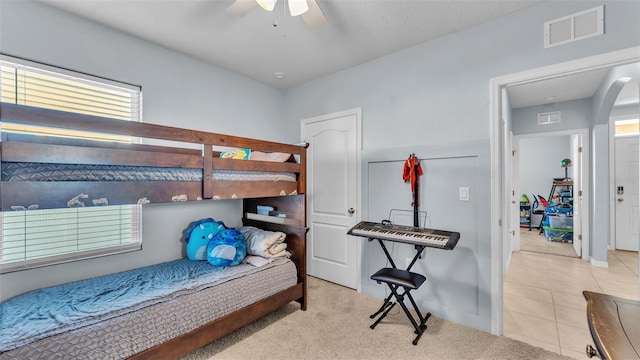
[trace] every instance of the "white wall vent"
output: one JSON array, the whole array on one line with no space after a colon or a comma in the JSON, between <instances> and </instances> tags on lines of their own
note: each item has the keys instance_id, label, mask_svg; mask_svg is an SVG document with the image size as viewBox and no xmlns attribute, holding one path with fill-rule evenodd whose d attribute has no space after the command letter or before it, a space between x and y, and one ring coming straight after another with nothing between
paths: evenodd
<instances>
[{"instance_id":1,"label":"white wall vent","mask_svg":"<svg viewBox=\"0 0 640 360\"><path fill-rule=\"evenodd\" d=\"M559 123L561 122L561 112L559 111L554 111L556 112L539 113L538 116L538 125L546 125L550 124Z\"/></svg>"},{"instance_id":2,"label":"white wall vent","mask_svg":"<svg viewBox=\"0 0 640 360\"><path fill-rule=\"evenodd\" d=\"M546 48L590 37L604 34L604 4L600 6L560 18L545 22L544 27L544 47Z\"/></svg>"}]
</instances>

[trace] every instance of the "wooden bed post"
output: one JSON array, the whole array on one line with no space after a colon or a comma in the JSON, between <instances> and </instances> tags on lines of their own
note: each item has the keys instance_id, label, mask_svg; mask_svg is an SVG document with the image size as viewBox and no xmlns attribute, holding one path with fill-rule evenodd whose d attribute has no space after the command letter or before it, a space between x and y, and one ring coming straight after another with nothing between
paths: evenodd
<instances>
[{"instance_id":1,"label":"wooden bed post","mask_svg":"<svg viewBox=\"0 0 640 360\"><path fill-rule=\"evenodd\" d=\"M213 196L213 178L212 180L213 172L213 145L204 143L203 148L203 184L202 195L203 199L211 199Z\"/></svg>"},{"instance_id":2,"label":"wooden bed post","mask_svg":"<svg viewBox=\"0 0 640 360\"><path fill-rule=\"evenodd\" d=\"M298 186L298 191L297 189L298 194L306 194L306 166L307 162L306 157L306 149L307 149L309 145L308 143L304 146L304 150L300 151L300 162L299 160L300 167Z\"/></svg>"}]
</instances>

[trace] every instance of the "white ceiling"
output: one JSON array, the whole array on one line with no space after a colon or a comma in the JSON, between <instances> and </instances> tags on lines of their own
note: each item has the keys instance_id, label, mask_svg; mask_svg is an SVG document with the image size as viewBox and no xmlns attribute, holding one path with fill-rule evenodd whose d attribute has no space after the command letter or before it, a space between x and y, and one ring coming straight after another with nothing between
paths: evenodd
<instances>
[{"instance_id":1,"label":"white ceiling","mask_svg":"<svg viewBox=\"0 0 640 360\"><path fill-rule=\"evenodd\" d=\"M554 103L585 98L589 98L593 95L608 73L609 69L600 69L579 74L575 74L568 76L559 77L547 80L513 86L508 88L509 99L511 103L512 108L519 108L526 107L548 103ZM549 97L554 97L551 99L546 99Z\"/></svg>"},{"instance_id":2,"label":"white ceiling","mask_svg":"<svg viewBox=\"0 0 640 360\"><path fill-rule=\"evenodd\" d=\"M535 4L541 0L442 0L316 0L329 22L318 28L309 28L300 17L290 17L284 0L278 1L273 12L268 12L257 6L243 17L228 14L225 9L235 0L39 0L45 3L189 55L278 88L288 88L454 32L480 24ZM284 80L273 77L276 72L284 73Z\"/></svg>"},{"instance_id":3,"label":"white ceiling","mask_svg":"<svg viewBox=\"0 0 640 360\"><path fill-rule=\"evenodd\" d=\"M513 86L507 88L510 103L512 108L520 108L551 103L588 98L592 97L609 72L610 68L603 68L550 79ZM640 96L638 82L632 81L625 85L616 100L615 106L620 106L640 103Z\"/></svg>"},{"instance_id":4,"label":"white ceiling","mask_svg":"<svg viewBox=\"0 0 640 360\"><path fill-rule=\"evenodd\" d=\"M309 28L300 17L290 17L285 0L279 0L272 13L256 7L244 16L236 16L225 11L233 0L39 0L52 6L161 45L275 87L285 89L454 32L460 31L541 2L535 0L316 0L328 21L321 27ZM509 87L508 91L512 107L517 108L591 97L608 72L604 69L559 78ZM618 102L638 103L638 89L637 83L625 87ZM284 73L284 79L275 79L274 73ZM554 100L544 100L553 95Z\"/></svg>"}]
</instances>

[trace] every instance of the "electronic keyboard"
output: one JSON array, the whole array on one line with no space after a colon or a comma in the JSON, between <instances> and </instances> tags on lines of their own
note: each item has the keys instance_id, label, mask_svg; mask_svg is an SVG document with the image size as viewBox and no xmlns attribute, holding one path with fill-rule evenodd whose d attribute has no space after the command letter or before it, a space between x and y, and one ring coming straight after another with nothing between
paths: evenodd
<instances>
[{"instance_id":1,"label":"electronic keyboard","mask_svg":"<svg viewBox=\"0 0 640 360\"><path fill-rule=\"evenodd\" d=\"M376 239L385 240L411 244L421 246L434 247L448 250L452 250L456 245L460 237L459 232L455 232L443 230L438 230L418 227L390 224L392 223L379 223L363 221L349 230L346 234Z\"/></svg>"}]
</instances>

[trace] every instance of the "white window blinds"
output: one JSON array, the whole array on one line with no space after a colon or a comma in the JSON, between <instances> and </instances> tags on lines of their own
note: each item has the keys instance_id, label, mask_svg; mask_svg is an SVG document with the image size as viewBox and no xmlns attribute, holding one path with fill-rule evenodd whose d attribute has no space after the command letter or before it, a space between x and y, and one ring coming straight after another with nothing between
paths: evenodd
<instances>
[{"instance_id":1,"label":"white window blinds","mask_svg":"<svg viewBox=\"0 0 640 360\"><path fill-rule=\"evenodd\" d=\"M116 119L134 121L141 121L141 88L139 87L70 71L11 57L0 55L0 101L10 103ZM132 141L129 137L85 133L11 124L3 124L3 131L82 138L88 138L115 141Z\"/></svg>"},{"instance_id":2,"label":"white window blinds","mask_svg":"<svg viewBox=\"0 0 640 360\"><path fill-rule=\"evenodd\" d=\"M141 205L104 206L0 212L0 273L53 264L110 254L141 249L142 237L142 216Z\"/></svg>"}]
</instances>

